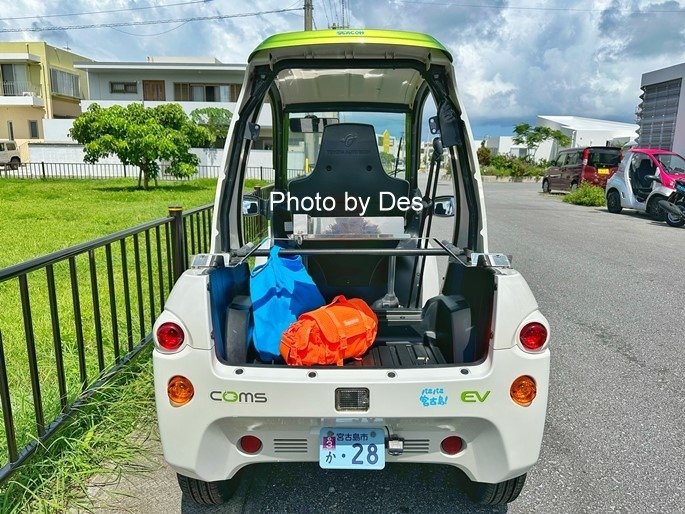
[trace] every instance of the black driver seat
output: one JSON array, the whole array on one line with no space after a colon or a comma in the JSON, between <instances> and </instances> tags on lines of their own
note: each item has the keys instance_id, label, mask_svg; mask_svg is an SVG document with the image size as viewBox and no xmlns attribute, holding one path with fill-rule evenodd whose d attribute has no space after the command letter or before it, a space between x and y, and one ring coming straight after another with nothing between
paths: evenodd
<instances>
[{"instance_id":1,"label":"black driver seat","mask_svg":"<svg viewBox=\"0 0 685 514\"><path fill-rule=\"evenodd\" d=\"M637 185L637 189L642 193L648 193L652 188L652 181L646 178L646 177L650 175L654 175L655 171L654 165L652 163L648 158L643 158L640 163L638 168L635 172L635 180Z\"/></svg>"},{"instance_id":2,"label":"black driver seat","mask_svg":"<svg viewBox=\"0 0 685 514\"><path fill-rule=\"evenodd\" d=\"M394 198L409 196L409 182L391 177L384 171L379 154L376 135L373 125L353 123L343 123L326 126L322 138L319 154L313 171L309 175L291 180L288 187L290 196L298 198L313 197L318 193L322 198L328 196L335 198L336 205L332 211L315 211L293 210L293 214L308 214L313 217L350 217L361 216L362 210L358 201L355 209L346 210L345 195L370 199L364 217L405 217L406 213L396 206L388 210L381 210L380 192L391 193ZM350 297L360 297L370 303L387 293L388 257L365 255L318 255L307 258L309 272L327 301L340 293ZM387 248L397 246L399 240L367 240L349 241L304 241L303 246L311 248L337 248L350 246L358 248ZM398 259L397 273L403 275L408 265ZM390 195L383 197L383 208L390 206ZM408 281L398 275L398 288ZM408 296L398 291L401 302Z\"/></svg>"},{"instance_id":3,"label":"black driver seat","mask_svg":"<svg viewBox=\"0 0 685 514\"><path fill-rule=\"evenodd\" d=\"M313 216L360 216L363 209L357 204L356 209L346 210L345 195L365 198L370 198L369 205L363 216L404 216L405 212L396 208L380 211L380 192L387 192L393 194L394 198L407 197L409 192L409 183L404 180L391 177L384 171L379 154L376 135L373 125L353 123L341 123L326 126L322 136L319 154L313 171L309 175L291 180L288 188L292 198L314 197L318 192L322 197L329 196L335 198L337 207L332 211L308 212ZM383 203L385 207L390 205L390 197L386 196Z\"/></svg>"}]
</instances>

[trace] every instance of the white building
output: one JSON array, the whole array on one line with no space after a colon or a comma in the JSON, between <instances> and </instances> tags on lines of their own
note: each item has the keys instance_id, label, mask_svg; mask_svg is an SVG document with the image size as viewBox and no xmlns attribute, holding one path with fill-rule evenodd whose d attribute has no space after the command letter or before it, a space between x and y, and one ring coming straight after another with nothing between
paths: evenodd
<instances>
[{"instance_id":1,"label":"white building","mask_svg":"<svg viewBox=\"0 0 685 514\"><path fill-rule=\"evenodd\" d=\"M170 102L178 103L188 114L196 109L208 107L220 107L234 112L244 76L245 65L223 63L212 57L148 57L146 62L99 62L75 63L75 68L86 72L89 100L81 101L81 108L84 112L91 104L96 103L103 107L118 105L124 106L136 102L151 107ZM271 148L271 111L266 105L258 119L262 129L255 149ZM61 120L46 127L45 141L69 141L68 132L72 123Z\"/></svg>"},{"instance_id":2,"label":"white building","mask_svg":"<svg viewBox=\"0 0 685 514\"><path fill-rule=\"evenodd\" d=\"M84 62L73 65L76 69L85 71L87 75L88 99L81 102L81 110L85 112L91 104L96 103L103 107L140 103L149 108L171 102L179 104L188 115L194 110L207 107L219 107L234 112L244 77L246 65L223 63L212 57L148 57L145 62ZM83 149L67 135L73 124L72 119L57 119L44 121L44 143L31 144L29 148L30 161L35 162L82 162ZM250 158L250 167L272 167L271 151L273 138L270 106L266 103L258 120L261 127L259 139L254 143ZM216 166L221 162L221 149L196 149L202 165ZM293 156L298 165L303 161L302 156Z\"/></svg>"},{"instance_id":3,"label":"white building","mask_svg":"<svg viewBox=\"0 0 685 514\"><path fill-rule=\"evenodd\" d=\"M485 146L490 149L493 155L506 155L514 157L522 157L526 155L528 149L523 145L518 145L513 142L513 136L488 136L485 140ZM544 152L540 151L537 153L541 154Z\"/></svg>"},{"instance_id":4,"label":"white building","mask_svg":"<svg viewBox=\"0 0 685 514\"><path fill-rule=\"evenodd\" d=\"M624 143L636 138L638 126L635 124L573 116L559 116L537 115L537 122L539 126L544 126L560 131L570 137L571 141L570 147L599 146L606 146L614 142ZM554 157L560 148L554 142L551 146L550 157Z\"/></svg>"},{"instance_id":5,"label":"white building","mask_svg":"<svg viewBox=\"0 0 685 514\"><path fill-rule=\"evenodd\" d=\"M641 79L642 99L636 111L639 128L638 146L668 149L685 156L685 90L682 86L685 76L685 63L643 74Z\"/></svg>"},{"instance_id":6,"label":"white building","mask_svg":"<svg viewBox=\"0 0 685 514\"><path fill-rule=\"evenodd\" d=\"M571 142L569 147L602 146L615 143L624 143L637 137L637 125L626 123L574 116L537 115L537 125L548 127L554 130L559 130L570 138ZM486 146L491 149L494 155L500 154L520 157L526 155L526 146L513 144L513 136L494 136L486 139ZM553 158L561 148L555 141L547 140L540 145L535 155L536 160Z\"/></svg>"}]
</instances>

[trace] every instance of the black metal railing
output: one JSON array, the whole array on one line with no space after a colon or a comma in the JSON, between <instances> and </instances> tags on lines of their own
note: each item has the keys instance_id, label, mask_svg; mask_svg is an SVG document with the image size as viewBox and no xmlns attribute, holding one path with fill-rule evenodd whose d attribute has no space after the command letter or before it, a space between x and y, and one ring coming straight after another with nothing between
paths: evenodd
<instances>
[{"instance_id":1,"label":"black metal railing","mask_svg":"<svg viewBox=\"0 0 685 514\"><path fill-rule=\"evenodd\" d=\"M267 235L268 227L268 221L266 217L260 215L260 216L243 217L243 235L245 242L255 242L262 239ZM273 184L263 187L255 187L252 194L264 200L268 200L271 192L274 188Z\"/></svg>"},{"instance_id":2,"label":"black metal railing","mask_svg":"<svg viewBox=\"0 0 685 514\"><path fill-rule=\"evenodd\" d=\"M120 164L97 163L93 164L80 162L74 163L29 162L17 165L0 166L0 177L9 178L34 179L106 179L127 178L138 179L140 175L139 167ZM170 180L174 181L191 179L218 178L221 170L220 166L202 165L198 166L196 175L186 178L179 178L167 173L168 166L161 165L158 180L166 181ZM244 178L251 179L257 179L270 182L275 181L275 170L270 167L248 167ZM295 169L288 169L288 180L304 174L303 170Z\"/></svg>"},{"instance_id":3,"label":"black metal railing","mask_svg":"<svg viewBox=\"0 0 685 514\"><path fill-rule=\"evenodd\" d=\"M42 444L60 428L97 389L149 343L151 329L175 281L186 268L192 254L209 251L211 243L211 221L213 206L208 205L184 212L177 208L171 208L167 217L0 270L0 406L4 427L4 438L0 437L0 455L7 455L7 459L0 458L0 484Z\"/></svg>"}]
</instances>

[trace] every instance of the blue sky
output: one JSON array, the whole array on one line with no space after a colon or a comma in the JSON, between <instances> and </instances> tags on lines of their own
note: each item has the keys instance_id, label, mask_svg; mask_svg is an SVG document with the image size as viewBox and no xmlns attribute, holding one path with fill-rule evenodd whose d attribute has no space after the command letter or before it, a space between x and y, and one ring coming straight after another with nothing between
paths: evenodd
<instances>
[{"instance_id":1,"label":"blue sky","mask_svg":"<svg viewBox=\"0 0 685 514\"><path fill-rule=\"evenodd\" d=\"M511 134L512 125L521 121L534 121L536 114L578 115L633 123L640 92L641 73L685 62L685 1L585 0L574 2L555 0L484 0L348 0L350 27L405 29L429 33L445 44L453 52L460 93L476 137ZM225 62L244 62L252 48L270 34L303 28L303 10L250 17L127 27L0 33L0 40L44 40L97 60L144 60L149 55L211 55ZM222 15L302 7L303 0L255 0L248 2L225 0L119 0L16 0L3 2L0 21L0 30L53 27ZM340 0L314 0L314 18L317 28L326 28L329 22L340 20ZM110 13L62 16L54 15L133 8L139 10Z\"/></svg>"}]
</instances>

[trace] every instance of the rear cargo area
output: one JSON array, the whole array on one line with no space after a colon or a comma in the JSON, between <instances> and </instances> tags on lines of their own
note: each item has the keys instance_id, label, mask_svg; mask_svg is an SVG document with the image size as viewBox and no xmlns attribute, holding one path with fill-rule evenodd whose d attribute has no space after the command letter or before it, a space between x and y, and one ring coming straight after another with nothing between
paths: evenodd
<instances>
[{"instance_id":1,"label":"rear cargo area","mask_svg":"<svg viewBox=\"0 0 685 514\"><path fill-rule=\"evenodd\" d=\"M467 266L453 259L448 266L441 294L430 299L421 307L405 307L374 309L378 322L378 332L374 343L362 357L345 361L345 368L409 368L462 365L480 362L487 354L490 338L495 282L493 271L484 268ZM249 292L249 271L246 263L237 268L218 268L211 271L209 290L215 348L219 360L227 365L286 366L282 361L263 362L251 344L251 304ZM353 285L351 290L342 290L351 297L363 297L363 288ZM324 291L329 291L332 285L316 283ZM372 295L382 294L382 288L374 287ZM370 305L374 297L364 298ZM315 280L321 276L314 273Z\"/></svg>"}]
</instances>

